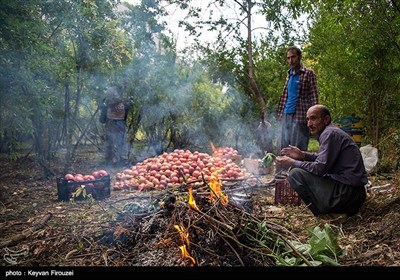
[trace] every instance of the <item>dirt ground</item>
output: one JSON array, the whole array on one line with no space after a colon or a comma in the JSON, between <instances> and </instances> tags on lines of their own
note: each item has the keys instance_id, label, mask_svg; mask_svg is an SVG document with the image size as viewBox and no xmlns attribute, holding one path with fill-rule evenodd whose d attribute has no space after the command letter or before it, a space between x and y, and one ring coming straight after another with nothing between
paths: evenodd
<instances>
[{"instance_id":1,"label":"dirt ground","mask_svg":"<svg viewBox=\"0 0 400 280\"><path fill-rule=\"evenodd\" d=\"M111 191L111 196L105 200L62 202L57 200L56 177L44 178L42 167L27 159L22 162L10 162L1 158L0 191L0 247L1 253L0 264L3 268L12 267L81 266L100 266L121 267L125 266L166 267L177 267L188 266L189 257L184 261L173 235L167 233L166 228L173 228L175 222L184 220L204 236L211 240L215 232L206 229L208 223L196 223L191 220L193 216L183 214L187 209L183 205L179 213L171 214L162 209L156 209L152 212L127 217L121 214L125 204L133 199L147 200L158 197L157 193L138 194L135 190ZM270 224L284 228L299 240L305 241L309 239L308 229L317 226L330 225L334 231L339 233L338 243L345 253L336 260L340 266L369 266L388 267L400 265L400 197L399 183L400 172L393 174L376 174L370 175L371 186L389 186L369 193L365 204L358 215L344 220L314 217L305 206L275 206L271 194L271 190L266 187L253 193L252 202L252 214L258 221L268 220ZM258 262L247 262L246 257L231 248L238 255L222 260L199 242L191 247L192 255L202 247L202 254L196 255L196 266L257 266ZM91 154L83 154L71 165L71 171L86 173L105 168L101 163L91 159ZM118 169L107 169L113 181ZM211 223L215 222L216 216L209 217ZM225 211L221 216L228 217ZM225 224L231 224L228 218ZM206 246L213 246L210 241Z\"/></svg>"}]
</instances>

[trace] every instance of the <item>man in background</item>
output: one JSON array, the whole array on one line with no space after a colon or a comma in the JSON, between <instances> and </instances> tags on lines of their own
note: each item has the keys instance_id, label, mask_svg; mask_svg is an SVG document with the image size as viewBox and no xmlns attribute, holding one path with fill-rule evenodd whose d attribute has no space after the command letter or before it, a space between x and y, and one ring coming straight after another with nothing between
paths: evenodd
<instances>
[{"instance_id":1,"label":"man in background","mask_svg":"<svg viewBox=\"0 0 400 280\"><path fill-rule=\"evenodd\" d=\"M306 151L308 149L309 137L309 130L307 126L306 115L307 110L312 106L318 103L318 94L317 80L314 71L303 66L301 61L302 57L301 51L298 47L292 46L287 49L286 54L287 61L290 67L287 73L287 77L278 107L278 116L281 120L281 141L280 150L290 145L295 146L302 150Z\"/></svg>"},{"instance_id":2,"label":"man in background","mask_svg":"<svg viewBox=\"0 0 400 280\"><path fill-rule=\"evenodd\" d=\"M106 128L106 143L105 160L108 165L117 166L122 166L128 163L128 156L126 136L127 122L127 115L133 104L130 98L124 93L122 88L116 86L112 86L107 91L107 95L105 99L105 104L107 108Z\"/></svg>"}]
</instances>

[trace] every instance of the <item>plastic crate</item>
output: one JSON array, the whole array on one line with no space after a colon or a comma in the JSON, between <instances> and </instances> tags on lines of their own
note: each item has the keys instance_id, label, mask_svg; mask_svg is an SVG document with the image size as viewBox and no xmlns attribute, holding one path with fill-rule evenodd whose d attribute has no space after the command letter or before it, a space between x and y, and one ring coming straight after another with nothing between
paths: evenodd
<instances>
[{"instance_id":1,"label":"plastic crate","mask_svg":"<svg viewBox=\"0 0 400 280\"><path fill-rule=\"evenodd\" d=\"M293 189L290 185L289 181L285 178L276 178L275 181L275 204L290 205L294 205L299 206L302 202L302 201L300 197Z\"/></svg>"},{"instance_id":2,"label":"plastic crate","mask_svg":"<svg viewBox=\"0 0 400 280\"><path fill-rule=\"evenodd\" d=\"M111 176L107 175L95 180L82 181L78 182L74 181L69 181L62 177L57 179L57 192L59 201L70 201L71 199L77 201L81 200L85 200L91 196L94 200L100 200L106 198L110 196L110 177ZM79 188L84 188L85 192L82 190L79 195L74 195Z\"/></svg>"}]
</instances>

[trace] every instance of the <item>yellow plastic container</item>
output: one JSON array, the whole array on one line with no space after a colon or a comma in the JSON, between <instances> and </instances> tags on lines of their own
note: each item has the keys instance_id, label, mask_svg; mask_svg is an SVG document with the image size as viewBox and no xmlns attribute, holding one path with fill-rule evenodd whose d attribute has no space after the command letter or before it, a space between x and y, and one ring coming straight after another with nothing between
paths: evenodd
<instances>
[{"instance_id":1,"label":"yellow plastic container","mask_svg":"<svg viewBox=\"0 0 400 280\"><path fill-rule=\"evenodd\" d=\"M361 147L362 138L363 132L361 129L353 129L349 131L346 131L351 137L356 144L360 147Z\"/></svg>"},{"instance_id":2,"label":"yellow plastic container","mask_svg":"<svg viewBox=\"0 0 400 280\"><path fill-rule=\"evenodd\" d=\"M360 119L360 121L358 121L352 124L352 128L360 129L363 128L363 123Z\"/></svg>"}]
</instances>

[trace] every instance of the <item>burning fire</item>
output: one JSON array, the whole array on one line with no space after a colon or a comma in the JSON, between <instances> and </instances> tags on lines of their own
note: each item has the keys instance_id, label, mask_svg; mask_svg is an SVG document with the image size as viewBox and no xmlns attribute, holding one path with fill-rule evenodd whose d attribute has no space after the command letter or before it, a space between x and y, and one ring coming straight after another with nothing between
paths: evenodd
<instances>
[{"instance_id":1,"label":"burning fire","mask_svg":"<svg viewBox=\"0 0 400 280\"><path fill-rule=\"evenodd\" d=\"M210 145L212 152L215 152L216 150L216 148L212 142L213 141L210 141Z\"/></svg>"},{"instance_id":2,"label":"burning fire","mask_svg":"<svg viewBox=\"0 0 400 280\"><path fill-rule=\"evenodd\" d=\"M190 267L191 266L192 266L196 264L195 259L192 257L190 255L187 251L186 249L186 245L183 245L178 247L180 248L182 253L182 257L187 258L191 261Z\"/></svg>"},{"instance_id":3,"label":"burning fire","mask_svg":"<svg viewBox=\"0 0 400 280\"><path fill-rule=\"evenodd\" d=\"M180 250L181 250L182 256L185 259L189 259L191 263L190 262L190 266L192 266L196 264L195 258L191 257L186 248L186 245L189 249L190 244L189 239L189 235L187 231L185 230L183 226L178 225L174 225L175 229L178 231L182 241L183 245L179 246Z\"/></svg>"},{"instance_id":4,"label":"burning fire","mask_svg":"<svg viewBox=\"0 0 400 280\"><path fill-rule=\"evenodd\" d=\"M190 206L191 207L195 210L200 211L198 207L197 206L192 193L192 188L190 187L188 188L189 196L189 200L188 202Z\"/></svg>"},{"instance_id":5,"label":"burning fire","mask_svg":"<svg viewBox=\"0 0 400 280\"><path fill-rule=\"evenodd\" d=\"M188 247L190 246L189 239L188 240L189 235L187 231L186 232L183 226L175 225L174 226L176 230L177 228L177 232L178 231L181 238L182 242L188 246Z\"/></svg>"},{"instance_id":6,"label":"burning fire","mask_svg":"<svg viewBox=\"0 0 400 280\"><path fill-rule=\"evenodd\" d=\"M222 182L219 178L218 176L218 172L214 172L210 178L209 186L211 190L210 191L210 198L211 202L213 202L217 199L220 199L221 203L226 206L228 203L228 195L223 194L222 189L221 191Z\"/></svg>"}]
</instances>

